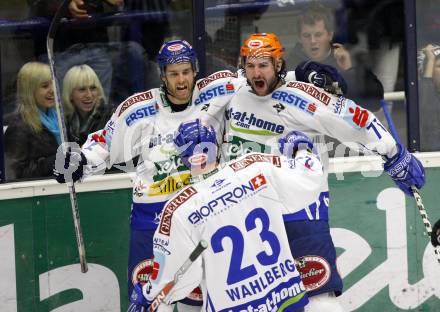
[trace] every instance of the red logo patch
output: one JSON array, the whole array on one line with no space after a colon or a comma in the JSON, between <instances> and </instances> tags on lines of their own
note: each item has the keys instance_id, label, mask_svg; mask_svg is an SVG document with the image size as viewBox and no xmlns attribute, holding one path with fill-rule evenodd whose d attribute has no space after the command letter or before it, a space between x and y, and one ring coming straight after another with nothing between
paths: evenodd
<instances>
[{"instance_id":1,"label":"red logo patch","mask_svg":"<svg viewBox=\"0 0 440 312\"><path fill-rule=\"evenodd\" d=\"M142 286L143 285L148 281L153 269L153 261L150 259L141 262L133 269L132 274L132 278L131 278L133 285L135 285L139 282ZM156 276L157 278L157 274L156 272Z\"/></svg>"},{"instance_id":2,"label":"red logo patch","mask_svg":"<svg viewBox=\"0 0 440 312\"><path fill-rule=\"evenodd\" d=\"M361 128L365 127L366 123L368 120L369 116L368 111L357 106L356 106L354 110L353 107L350 107L349 110L350 113L354 114L352 120L353 122Z\"/></svg>"},{"instance_id":3,"label":"red logo patch","mask_svg":"<svg viewBox=\"0 0 440 312\"><path fill-rule=\"evenodd\" d=\"M251 183L254 187L255 190L259 188L267 183L264 175L263 174L259 174L259 175L251 179Z\"/></svg>"},{"instance_id":4,"label":"red logo patch","mask_svg":"<svg viewBox=\"0 0 440 312\"><path fill-rule=\"evenodd\" d=\"M104 130L103 129L102 134L100 134L96 133L92 135L92 140L98 143L102 143L106 144L105 136L106 134L106 130Z\"/></svg>"},{"instance_id":5,"label":"red logo patch","mask_svg":"<svg viewBox=\"0 0 440 312\"><path fill-rule=\"evenodd\" d=\"M296 265L299 272L304 285L307 291L311 291L316 290L322 287L329 281L331 274L331 269L329 264L324 258L317 256L303 256L296 260Z\"/></svg>"},{"instance_id":6,"label":"red logo patch","mask_svg":"<svg viewBox=\"0 0 440 312\"><path fill-rule=\"evenodd\" d=\"M312 103L311 102L308 106L307 110L310 112L314 113L315 112L317 107L316 108L316 104Z\"/></svg>"},{"instance_id":7,"label":"red logo patch","mask_svg":"<svg viewBox=\"0 0 440 312\"><path fill-rule=\"evenodd\" d=\"M229 83L227 84L226 85L226 90L229 91L234 91L234 85L230 83Z\"/></svg>"}]
</instances>

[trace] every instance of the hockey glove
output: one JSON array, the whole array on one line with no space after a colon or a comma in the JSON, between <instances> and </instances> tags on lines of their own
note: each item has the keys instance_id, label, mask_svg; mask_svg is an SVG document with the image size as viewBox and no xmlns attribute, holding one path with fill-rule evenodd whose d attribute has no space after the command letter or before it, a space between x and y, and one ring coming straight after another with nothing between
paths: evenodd
<instances>
[{"instance_id":1,"label":"hockey glove","mask_svg":"<svg viewBox=\"0 0 440 312\"><path fill-rule=\"evenodd\" d=\"M183 163L190 169L192 164L196 162L196 161L209 163L216 161L217 151L217 146L215 130L212 126L206 126L201 123L200 119L181 123L178 129L178 133L174 140L174 144L176 145L178 153Z\"/></svg>"},{"instance_id":2,"label":"hockey glove","mask_svg":"<svg viewBox=\"0 0 440 312\"><path fill-rule=\"evenodd\" d=\"M147 312L149 307L151 303L151 301L147 300L143 294L142 286L138 283L136 283L133 288L132 292L129 299L130 303L129 307L127 311L132 312Z\"/></svg>"},{"instance_id":3,"label":"hockey glove","mask_svg":"<svg viewBox=\"0 0 440 312\"><path fill-rule=\"evenodd\" d=\"M303 133L299 131L290 131L286 136L279 139L278 144L280 152L285 156L289 158L294 158L297 151L300 150L305 149L313 151L314 146L312 140L307 136Z\"/></svg>"},{"instance_id":4,"label":"hockey glove","mask_svg":"<svg viewBox=\"0 0 440 312\"><path fill-rule=\"evenodd\" d=\"M87 164L87 160L85 156L79 147L78 147L72 149L69 145L65 154L64 154L60 145L57 152L53 173L58 183L75 182L82 178L84 173L83 166Z\"/></svg>"},{"instance_id":5,"label":"hockey glove","mask_svg":"<svg viewBox=\"0 0 440 312\"><path fill-rule=\"evenodd\" d=\"M412 197L413 195L411 188L411 186L415 186L419 189L423 187L425 183L425 173L424 168L420 161L408 151L405 147L398 143L398 153L391 158L385 158L384 169L391 177L398 187L406 194Z\"/></svg>"},{"instance_id":6,"label":"hockey glove","mask_svg":"<svg viewBox=\"0 0 440 312\"><path fill-rule=\"evenodd\" d=\"M431 242L434 247L440 246L440 218L435 224L433 227L431 235Z\"/></svg>"},{"instance_id":7,"label":"hockey glove","mask_svg":"<svg viewBox=\"0 0 440 312\"><path fill-rule=\"evenodd\" d=\"M347 84L343 76L339 73L337 69L332 66L323 64L309 60L301 63L296 67L295 72L296 79L303 82L312 83L316 86L322 88L326 91L338 95L343 95L347 93Z\"/></svg>"}]
</instances>

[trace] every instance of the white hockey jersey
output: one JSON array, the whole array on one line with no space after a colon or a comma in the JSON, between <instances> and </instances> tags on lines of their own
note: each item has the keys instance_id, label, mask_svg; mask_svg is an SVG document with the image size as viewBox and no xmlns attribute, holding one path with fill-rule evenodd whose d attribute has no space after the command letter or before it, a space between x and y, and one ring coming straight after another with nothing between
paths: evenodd
<instances>
[{"instance_id":1,"label":"white hockey jersey","mask_svg":"<svg viewBox=\"0 0 440 312\"><path fill-rule=\"evenodd\" d=\"M167 303L184 298L196 286L201 285L203 296L204 311L274 311L282 307L299 308L307 303L305 291L292 257L283 222L283 215L294 213L317 201L322 191L326 187L321 164L317 157L302 150L294 160L269 154L251 153L225 164L207 178L179 192L165 205L160 224L154 236L154 272L143 288L143 294L151 301L168 282L172 281L175 274L201 239L208 242L209 246L182 277L165 299Z\"/></svg>"},{"instance_id":2,"label":"white hockey jersey","mask_svg":"<svg viewBox=\"0 0 440 312\"><path fill-rule=\"evenodd\" d=\"M82 149L87 159L88 164L85 169L85 176L102 172L113 165L125 162L131 163L132 158L139 156L137 167L129 166L120 167L124 171L136 170L133 192L133 201L131 221L132 229L155 229L164 204L174 193L190 183L190 173L177 155L173 142L177 129L181 122L192 120L198 118L203 110L207 109L209 101L216 100L225 104L235 92L235 86L225 81L225 77L237 77L233 72L218 72L196 82L191 103L183 112L173 112L168 104L164 91L158 88L133 95L120 104L103 130L90 134Z\"/></svg>"},{"instance_id":3,"label":"white hockey jersey","mask_svg":"<svg viewBox=\"0 0 440 312\"><path fill-rule=\"evenodd\" d=\"M359 106L351 100L333 95L311 84L290 80L270 94L265 96L258 96L246 85L239 89L226 108L225 117L226 141L229 145L226 151L226 157L235 157L251 150L269 153L278 153L277 139L293 130L301 131L314 139L316 143L323 143L322 135L324 134L335 138L351 148L357 150L363 150L367 149L381 155L392 156L397 152L396 142L385 128L373 114ZM323 145L317 144L321 149Z\"/></svg>"}]
</instances>

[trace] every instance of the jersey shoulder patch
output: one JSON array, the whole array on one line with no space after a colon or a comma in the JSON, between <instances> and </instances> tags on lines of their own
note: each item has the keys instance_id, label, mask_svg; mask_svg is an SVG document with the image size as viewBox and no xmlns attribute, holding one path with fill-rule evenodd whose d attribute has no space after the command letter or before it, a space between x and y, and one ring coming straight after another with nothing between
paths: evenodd
<instances>
[{"instance_id":1,"label":"jersey shoulder patch","mask_svg":"<svg viewBox=\"0 0 440 312\"><path fill-rule=\"evenodd\" d=\"M198 89L202 89L213 82L220 79L225 78L236 78L238 77L237 73L234 73L230 71L224 70L226 71L219 71L212 74L205 78L198 80L196 84Z\"/></svg>"},{"instance_id":2,"label":"jersey shoulder patch","mask_svg":"<svg viewBox=\"0 0 440 312\"><path fill-rule=\"evenodd\" d=\"M280 156L270 154L256 153L251 153L245 155L234 161L232 161L228 166L236 172L242 170L246 168L255 163L260 163L262 162L269 163L277 167L281 167L281 161Z\"/></svg>"},{"instance_id":3,"label":"jersey shoulder patch","mask_svg":"<svg viewBox=\"0 0 440 312\"><path fill-rule=\"evenodd\" d=\"M120 104L116 110L118 117L120 116L128 109L133 105L140 102L145 102L149 101L154 98L153 97L153 90L148 90L150 91L140 92L142 93L137 93L129 97Z\"/></svg>"},{"instance_id":4,"label":"jersey shoulder patch","mask_svg":"<svg viewBox=\"0 0 440 312\"><path fill-rule=\"evenodd\" d=\"M169 201L167 203L164 207L162 211L160 223L159 228L159 233L169 236L170 234L172 217L175 211L184 203L197 193L197 191L194 187L190 186L181 191L176 195Z\"/></svg>"}]
</instances>

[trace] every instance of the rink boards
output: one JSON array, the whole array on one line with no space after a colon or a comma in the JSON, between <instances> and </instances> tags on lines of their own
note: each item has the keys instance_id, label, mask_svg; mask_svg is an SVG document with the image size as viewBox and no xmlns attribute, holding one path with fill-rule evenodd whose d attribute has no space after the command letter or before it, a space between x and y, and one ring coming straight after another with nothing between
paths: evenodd
<instances>
[{"instance_id":1,"label":"rink boards","mask_svg":"<svg viewBox=\"0 0 440 312\"><path fill-rule=\"evenodd\" d=\"M0 185L0 312L35 311L125 311L127 306L126 293L126 272L129 218L131 195L131 178L127 173L90 178L88 182L77 185L78 199L89 267L89 272L84 274L80 271L70 205L67 187L52 181L38 181ZM380 158L368 156L337 159L331 161L330 188L330 212L332 235L338 250L338 268L344 279L344 294L339 298L347 311L440 311L440 268L427 237L414 200L404 196L387 175L381 172ZM440 218L440 153L423 153L418 155L425 165L428 183L421 193L425 206L432 222Z\"/></svg>"}]
</instances>

